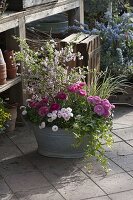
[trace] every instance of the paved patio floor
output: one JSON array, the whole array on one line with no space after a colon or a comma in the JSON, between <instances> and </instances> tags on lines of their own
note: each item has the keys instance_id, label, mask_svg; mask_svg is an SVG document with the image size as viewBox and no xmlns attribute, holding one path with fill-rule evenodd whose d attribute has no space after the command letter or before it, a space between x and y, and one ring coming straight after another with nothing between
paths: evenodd
<instances>
[{"instance_id":1,"label":"paved patio floor","mask_svg":"<svg viewBox=\"0 0 133 200\"><path fill-rule=\"evenodd\" d=\"M82 159L64 159L50 158L39 155L36 150L37 146L33 133L26 127L17 127L13 133L0 135L0 200L72 200L123 200L133 200L133 107L124 106L120 106L116 108L114 115L114 121L113 130L114 144L112 150L108 149L106 151L106 155L109 160L110 173L106 174L95 160L95 159L90 160L92 166Z\"/></svg>"}]
</instances>

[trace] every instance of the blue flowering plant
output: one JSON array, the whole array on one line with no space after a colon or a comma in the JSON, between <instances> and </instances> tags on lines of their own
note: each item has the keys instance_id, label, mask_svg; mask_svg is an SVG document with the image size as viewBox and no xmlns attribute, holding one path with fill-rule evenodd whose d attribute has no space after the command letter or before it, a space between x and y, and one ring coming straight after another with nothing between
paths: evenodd
<instances>
[{"instance_id":1,"label":"blue flowering plant","mask_svg":"<svg viewBox=\"0 0 133 200\"><path fill-rule=\"evenodd\" d=\"M107 161L104 155L105 152L103 144L111 147L113 140L110 132L112 128L112 112L115 106L109 102L108 97L114 92L119 89L121 82L120 78L107 77L101 79L101 77L105 77L104 73L94 72L94 82L89 86L85 81L86 73L88 73L86 68L75 67L71 66L72 62L69 62L76 59L83 59L79 53L74 53L71 45L60 49L56 49L56 43L53 41L46 42L42 47L35 51L31 49L25 41L21 41L23 49L23 52L16 52L16 59L24 62L23 76L25 88L28 94L28 97L25 106L21 106L22 113L26 119L37 125L40 129L44 129L47 127L51 128L51 131L56 132L60 129L65 129L72 133L75 137L78 145L82 143L84 137L86 137L87 144L86 148L86 152L89 157L94 156L101 162L105 168Z\"/></svg>"},{"instance_id":2,"label":"blue flowering plant","mask_svg":"<svg viewBox=\"0 0 133 200\"><path fill-rule=\"evenodd\" d=\"M102 46L101 51L101 66L103 70L109 69L110 70L112 74L117 75L121 73L124 75L129 76L132 74L133 60L133 47L132 49L133 43L133 24L131 18L132 20L133 14L131 13L125 13L121 16L112 16L110 12L106 12L105 15L105 24L103 21L102 23L96 22L95 27L90 32L90 34L96 34L100 35L101 39Z\"/></svg>"}]
</instances>

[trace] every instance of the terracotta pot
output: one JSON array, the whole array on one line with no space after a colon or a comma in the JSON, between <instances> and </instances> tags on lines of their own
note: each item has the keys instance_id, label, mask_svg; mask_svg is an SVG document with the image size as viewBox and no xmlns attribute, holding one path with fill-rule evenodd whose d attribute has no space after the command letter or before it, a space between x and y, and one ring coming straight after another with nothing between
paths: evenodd
<instances>
[{"instance_id":1,"label":"terracotta pot","mask_svg":"<svg viewBox=\"0 0 133 200\"><path fill-rule=\"evenodd\" d=\"M14 67L12 68L7 68L7 78L12 79L16 77L17 69L18 68Z\"/></svg>"},{"instance_id":2,"label":"terracotta pot","mask_svg":"<svg viewBox=\"0 0 133 200\"><path fill-rule=\"evenodd\" d=\"M5 63L1 49L0 50L0 85L6 84L7 73L6 70L6 63Z\"/></svg>"},{"instance_id":3,"label":"terracotta pot","mask_svg":"<svg viewBox=\"0 0 133 200\"><path fill-rule=\"evenodd\" d=\"M0 48L0 64L5 64L5 62L2 51L1 50Z\"/></svg>"},{"instance_id":4,"label":"terracotta pot","mask_svg":"<svg viewBox=\"0 0 133 200\"><path fill-rule=\"evenodd\" d=\"M14 51L12 50L7 50L5 51L4 52L4 58L6 63L7 69L9 68L16 67L16 64L14 55Z\"/></svg>"}]
</instances>

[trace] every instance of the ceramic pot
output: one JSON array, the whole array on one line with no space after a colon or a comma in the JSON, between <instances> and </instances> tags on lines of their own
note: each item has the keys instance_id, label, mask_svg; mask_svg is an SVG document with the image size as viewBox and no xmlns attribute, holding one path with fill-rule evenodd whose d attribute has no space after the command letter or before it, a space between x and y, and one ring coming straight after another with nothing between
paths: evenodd
<instances>
[{"instance_id":1,"label":"ceramic pot","mask_svg":"<svg viewBox=\"0 0 133 200\"><path fill-rule=\"evenodd\" d=\"M38 144L38 153L40 153L42 155L50 157L67 158L81 158L84 156L85 142L81 145L77 147L74 146L75 142L75 139L73 134L62 129L60 129L56 132L53 132L51 128L52 127L41 129L40 130L38 126L32 125L33 130Z\"/></svg>"},{"instance_id":2,"label":"ceramic pot","mask_svg":"<svg viewBox=\"0 0 133 200\"><path fill-rule=\"evenodd\" d=\"M1 49L0 50L0 85L6 84L7 73L6 70L6 63L5 63L3 55Z\"/></svg>"}]
</instances>

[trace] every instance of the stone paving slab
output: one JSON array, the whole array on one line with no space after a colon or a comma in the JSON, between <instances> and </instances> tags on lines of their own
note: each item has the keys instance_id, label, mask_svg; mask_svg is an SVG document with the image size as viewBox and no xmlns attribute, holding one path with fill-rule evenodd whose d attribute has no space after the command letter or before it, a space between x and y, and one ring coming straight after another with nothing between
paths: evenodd
<instances>
[{"instance_id":1,"label":"stone paving slab","mask_svg":"<svg viewBox=\"0 0 133 200\"><path fill-rule=\"evenodd\" d=\"M50 186L50 183L38 172L30 172L28 173L18 174L7 176L5 179L7 183L8 181L8 184L14 193L17 192L22 191L26 191L32 189L39 188L45 186Z\"/></svg>"},{"instance_id":2,"label":"stone paving slab","mask_svg":"<svg viewBox=\"0 0 133 200\"><path fill-rule=\"evenodd\" d=\"M102 196L103 197L91 198L91 199L88 199L88 200L110 200L110 198L108 196ZM86 200L87 200L87 199Z\"/></svg>"},{"instance_id":3,"label":"stone paving slab","mask_svg":"<svg viewBox=\"0 0 133 200\"><path fill-rule=\"evenodd\" d=\"M133 126L133 125L129 124L131 125L127 124L116 123L114 121L113 126L113 130L124 129L125 128L129 128Z\"/></svg>"},{"instance_id":4,"label":"stone paving slab","mask_svg":"<svg viewBox=\"0 0 133 200\"><path fill-rule=\"evenodd\" d=\"M129 141L126 142L133 147L133 140L129 140Z\"/></svg>"},{"instance_id":5,"label":"stone paving slab","mask_svg":"<svg viewBox=\"0 0 133 200\"><path fill-rule=\"evenodd\" d=\"M11 191L10 189L4 180L5 179L0 179L0 195L4 194L8 194L12 192Z\"/></svg>"},{"instance_id":6,"label":"stone paving slab","mask_svg":"<svg viewBox=\"0 0 133 200\"><path fill-rule=\"evenodd\" d=\"M109 172L107 173L105 172L99 163L95 160L93 160L90 167L89 168L88 163L83 165L84 166L80 166L83 172L89 177L93 179L93 178L100 177L106 177L107 175L109 176L120 173L124 172L125 171L113 162L110 160L108 160L108 164Z\"/></svg>"},{"instance_id":7,"label":"stone paving slab","mask_svg":"<svg viewBox=\"0 0 133 200\"><path fill-rule=\"evenodd\" d=\"M19 200L64 200L64 198L51 186L49 187L40 188L36 189L27 191L15 193Z\"/></svg>"},{"instance_id":8,"label":"stone paving slab","mask_svg":"<svg viewBox=\"0 0 133 200\"><path fill-rule=\"evenodd\" d=\"M0 195L0 200L18 200L18 198L13 194L8 194L4 195Z\"/></svg>"},{"instance_id":9,"label":"stone paving slab","mask_svg":"<svg viewBox=\"0 0 133 200\"><path fill-rule=\"evenodd\" d=\"M2 161L10 159L21 156L22 154L20 150L13 144L11 145L10 145L6 146L8 145L0 146L0 152L2 152L0 155L0 162L4 162Z\"/></svg>"},{"instance_id":10,"label":"stone paving slab","mask_svg":"<svg viewBox=\"0 0 133 200\"><path fill-rule=\"evenodd\" d=\"M112 149L105 147L106 151L105 155L110 158L113 158L119 156L123 156L133 154L133 148L131 146L124 142L116 142L118 143L114 143Z\"/></svg>"},{"instance_id":11,"label":"stone paving slab","mask_svg":"<svg viewBox=\"0 0 133 200\"><path fill-rule=\"evenodd\" d=\"M2 176L3 177L4 177L16 174L22 174L27 172L28 174L28 172L37 171L33 165L29 162L22 156L23 157L18 157L10 159L0 163L0 172Z\"/></svg>"},{"instance_id":12,"label":"stone paving slab","mask_svg":"<svg viewBox=\"0 0 133 200\"><path fill-rule=\"evenodd\" d=\"M66 200L81 200L94 197L101 196L105 195L105 194L94 182L89 179L79 182L71 182L62 184L58 184L55 186L58 191L63 195Z\"/></svg>"},{"instance_id":13,"label":"stone paving slab","mask_svg":"<svg viewBox=\"0 0 133 200\"><path fill-rule=\"evenodd\" d=\"M121 138L112 133L111 133L113 140L114 144L116 142L121 142L123 140ZM114 132L114 131L113 130L113 132Z\"/></svg>"},{"instance_id":14,"label":"stone paving slab","mask_svg":"<svg viewBox=\"0 0 133 200\"><path fill-rule=\"evenodd\" d=\"M113 200L133 200L133 190L131 190L123 192L110 195L108 196Z\"/></svg>"},{"instance_id":15,"label":"stone paving slab","mask_svg":"<svg viewBox=\"0 0 133 200\"><path fill-rule=\"evenodd\" d=\"M111 159L123 169L126 171L130 171L133 170L133 155L129 155L125 156L118 156L114 158Z\"/></svg>"},{"instance_id":16,"label":"stone paving slab","mask_svg":"<svg viewBox=\"0 0 133 200\"><path fill-rule=\"evenodd\" d=\"M133 189L133 178L129 175L126 173L119 173L121 174L116 174L109 176L103 177L99 177L93 178L94 182L99 186L108 194L120 192Z\"/></svg>"},{"instance_id":17,"label":"stone paving slab","mask_svg":"<svg viewBox=\"0 0 133 200\"><path fill-rule=\"evenodd\" d=\"M124 129L126 128L123 129L113 130L113 134L114 133L118 136L124 140L127 140L125 141L129 140L133 140L133 126L128 128Z\"/></svg>"}]
</instances>

